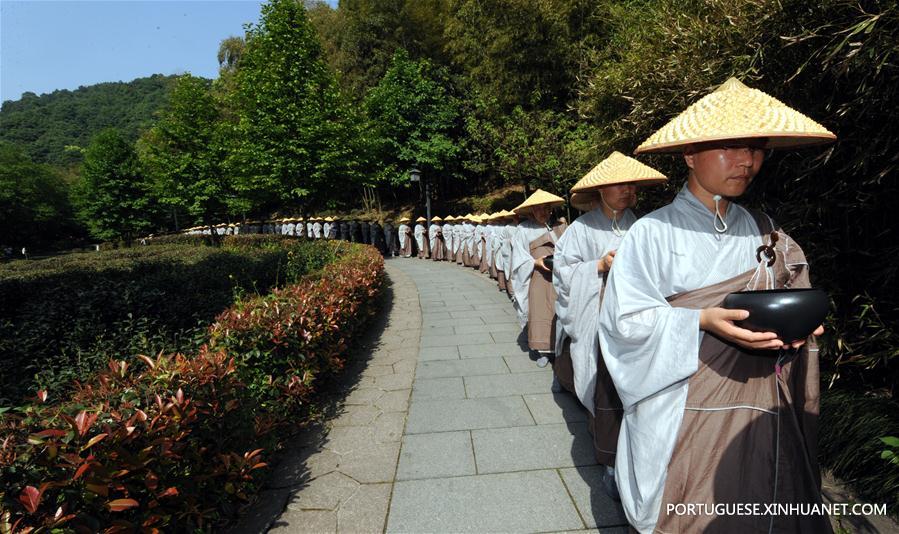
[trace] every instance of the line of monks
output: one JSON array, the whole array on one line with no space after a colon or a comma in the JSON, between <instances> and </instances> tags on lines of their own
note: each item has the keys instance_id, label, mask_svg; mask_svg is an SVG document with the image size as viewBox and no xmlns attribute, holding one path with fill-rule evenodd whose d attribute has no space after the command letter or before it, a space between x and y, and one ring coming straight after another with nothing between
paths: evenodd
<instances>
[{"instance_id":1,"label":"line of monks","mask_svg":"<svg viewBox=\"0 0 899 534\"><path fill-rule=\"evenodd\" d=\"M565 200L540 189L510 212L441 218L399 222L401 255L455 262L488 273L513 301L539 365L551 360L555 377L554 390L568 389L588 409L596 459L605 466L603 489L620 501L632 528L641 533L832 532L821 502L816 426L819 407L819 368L814 337L824 332L820 326L808 340L777 339L777 333L749 331L734 324L748 316L748 311L723 308L724 296L737 291L809 287L809 267L801 248L766 214L735 203L759 173L769 151L821 144L837 139L828 129L766 94L731 78L652 135L634 153L673 154L685 163L687 180L671 203L640 218L634 213L638 188L666 183L666 175L617 151L598 164L571 189L570 203L584 213L569 225L552 217L553 208ZM679 504L699 505L700 513L677 514ZM741 505L753 513L727 512L721 505ZM773 251L773 258L760 256L760 250ZM764 506L778 505L779 514Z\"/></svg>"},{"instance_id":2,"label":"line of monks","mask_svg":"<svg viewBox=\"0 0 899 534\"><path fill-rule=\"evenodd\" d=\"M632 528L641 533L832 532L827 515L807 511L821 505L816 426L819 410L819 366L814 337L824 332L821 326L806 340L778 339L777 333L750 331L736 324L750 313L722 307L724 296L736 291L810 287L809 266L801 248L769 215L736 203L759 173L770 151L832 143L837 137L815 121L766 94L732 78L682 112L636 148L635 154L671 154L684 162L688 179L671 203L640 218L634 213L638 189L668 182L662 173L635 159L614 151L571 188L570 204L584 213L569 225L552 214L565 200L540 189L511 212L398 220L397 225L328 218L294 218L188 229L188 233L269 233L360 242L377 246L384 254L452 262L487 272L511 298L538 365L553 364L555 390L568 389L588 409L597 462L605 466L603 489L620 501ZM805 513L766 513L770 505L804 507ZM753 513L726 513L721 504L753 507ZM678 514L676 505L696 505L701 513Z\"/></svg>"}]
</instances>

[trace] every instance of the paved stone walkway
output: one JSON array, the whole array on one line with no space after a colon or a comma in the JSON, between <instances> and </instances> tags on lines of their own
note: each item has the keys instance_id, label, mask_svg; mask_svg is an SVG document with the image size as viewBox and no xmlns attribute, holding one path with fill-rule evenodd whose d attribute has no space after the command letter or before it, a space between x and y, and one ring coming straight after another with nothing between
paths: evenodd
<instances>
[{"instance_id":1,"label":"paved stone walkway","mask_svg":"<svg viewBox=\"0 0 899 534\"><path fill-rule=\"evenodd\" d=\"M602 491L586 422L587 413L570 394L551 394L551 368L539 369L529 356L512 305L489 278L470 269L443 262L396 260L390 263L411 277L418 289L422 316L421 340L411 402L386 527L387 532L544 532L597 529L607 532L626 532L624 514Z\"/></svg>"}]
</instances>

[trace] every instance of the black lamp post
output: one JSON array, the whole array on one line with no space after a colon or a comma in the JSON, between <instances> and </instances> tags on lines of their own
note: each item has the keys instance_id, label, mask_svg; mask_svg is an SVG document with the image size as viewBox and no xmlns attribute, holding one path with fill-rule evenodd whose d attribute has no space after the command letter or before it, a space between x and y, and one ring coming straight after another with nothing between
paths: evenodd
<instances>
[{"instance_id":1,"label":"black lamp post","mask_svg":"<svg viewBox=\"0 0 899 534\"><path fill-rule=\"evenodd\" d=\"M430 224L431 218L431 209L430 186L430 182L427 180L421 180L421 171L415 168L414 168L409 171L410 177L410 182L419 182L423 181L425 185L426 207L426 214L427 224Z\"/></svg>"}]
</instances>

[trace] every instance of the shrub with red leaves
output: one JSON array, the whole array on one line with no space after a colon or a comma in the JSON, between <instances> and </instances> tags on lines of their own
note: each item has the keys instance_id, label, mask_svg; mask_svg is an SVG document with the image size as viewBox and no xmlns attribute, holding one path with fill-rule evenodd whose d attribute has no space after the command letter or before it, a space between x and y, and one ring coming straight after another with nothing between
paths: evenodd
<instances>
[{"instance_id":1,"label":"shrub with red leaves","mask_svg":"<svg viewBox=\"0 0 899 534\"><path fill-rule=\"evenodd\" d=\"M224 312L210 330L210 342L197 355L161 355L156 358L141 357L142 363L110 362L109 368L76 387L73 397L63 402L49 404L46 392L39 392L31 404L0 414L0 532L25 532L38 528L87 532L211 530L236 516L260 486L264 451L273 449L287 420L295 427L315 400L316 378L342 369L349 340L373 313L383 279L383 258L371 247L346 244L338 259L320 272L267 296L249 299Z\"/></svg>"}]
</instances>

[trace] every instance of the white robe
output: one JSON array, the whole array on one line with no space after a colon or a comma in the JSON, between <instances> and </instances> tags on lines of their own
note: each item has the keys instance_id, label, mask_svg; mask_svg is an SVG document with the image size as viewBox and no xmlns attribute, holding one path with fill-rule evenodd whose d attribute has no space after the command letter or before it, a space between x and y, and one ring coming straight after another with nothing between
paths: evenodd
<instances>
[{"instance_id":1,"label":"white robe","mask_svg":"<svg viewBox=\"0 0 899 534\"><path fill-rule=\"evenodd\" d=\"M651 532L657 523L668 467L684 413L688 390L688 378L697 371L702 333L699 328L700 310L672 307L665 299L669 296L706 287L734 277L758 266L754 252L760 243L760 231L749 211L731 203L724 217L729 229L721 235L714 230L714 216L685 186L672 203L643 217L632 226L619 247L608 279L600 314L599 338L604 360L620 397L624 410L617 451L615 468L622 504L631 525L640 532Z\"/></svg>"},{"instance_id":2,"label":"white robe","mask_svg":"<svg viewBox=\"0 0 899 534\"><path fill-rule=\"evenodd\" d=\"M429 247L434 248L436 241L436 236L438 231L441 230L441 226L436 223L432 223L428 229Z\"/></svg>"},{"instance_id":3,"label":"white robe","mask_svg":"<svg viewBox=\"0 0 899 534\"><path fill-rule=\"evenodd\" d=\"M332 223L327 222L323 224L323 231L322 233L325 238L327 238L330 236L331 224Z\"/></svg>"},{"instance_id":4,"label":"white robe","mask_svg":"<svg viewBox=\"0 0 899 534\"><path fill-rule=\"evenodd\" d=\"M424 247L424 239L425 229L422 224L419 223L414 226L414 237L419 251L422 251Z\"/></svg>"},{"instance_id":5,"label":"white robe","mask_svg":"<svg viewBox=\"0 0 899 534\"><path fill-rule=\"evenodd\" d=\"M511 280L515 298L515 306L522 330L526 327L528 320L528 294L530 281L534 268L534 259L530 252L530 243L550 231L548 227L528 218L519 225L513 238L511 256Z\"/></svg>"},{"instance_id":6,"label":"white robe","mask_svg":"<svg viewBox=\"0 0 899 534\"><path fill-rule=\"evenodd\" d=\"M317 222L315 222L312 227L313 235L315 239L320 239L322 236L322 224Z\"/></svg>"},{"instance_id":7,"label":"white robe","mask_svg":"<svg viewBox=\"0 0 899 534\"><path fill-rule=\"evenodd\" d=\"M398 228L398 233L399 245L401 252L405 247L405 241L407 237L406 232L409 230L409 226L405 224L400 224Z\"/></svg>"},{"instance_id":8,"label":"white robe","mask_svg":"<svg viewBox=\"0 0 899 534\"><path fill-rule=\"evenodd\" d=\"M495 225L491 235L491 254L493 261L493 265L498 271L503 270L501 266L501 256L500 251L503 244L505 226Z\"/></svg>"},{"instance_id":9,"label":"white robe","mask_svg":"<svg viewBox=\"0 0 899 534\"><path fill-rule=\"evenodd\" d=\"M557 296L555 311L557 317L556 330L556 354L561 354L565 339L571 339L570 352L576 396L594 416L594 398L596 385L600 296L604 276L597 271L598 261L611 251L617 249L623 236L616 235L612 228L612 222L601 209L597 208L577 218L566 230L556 245L553 261L553 283ZM632 210L626 209L619 216L618 224L623 231L629 228L636 220Z\"/></svg>"},{"instance_id":10,"label":"white robe","mask_svg":"<svg viewBox=\"0 0 899 534\"><path fill-rule=\"evenodd\" d=\"M478 227L470 223L466 223L467 229L465 235L466 237L465 242L465 246L468 247L468 257L474 256L474 252L475 232Z\"/></svg>"},{"instance_id":11,"label":"white robe","mask_svg":"<svg viewBox=\"0 0 899 534\"><path fill-rule=\"evenodd\" d=\"M461 249L464 232L464 228L463 224L455 224L453 227L453 247L452 252L455 260L455 254Z\"/></svg>"},{"instance_id":12,"label":"white robe","mask_svg":"<svg viewBox=\"0 0 899 534\"><path fill-rule=\"evenodd\" d=\"M454 224L444 224L442 229L445 245L448 250L452 250L453 236L453 232ZM451 257L446 259L451 260Z\"/></svg>"},{"instance_id":13,"label":"white robe","mask_svg":"<svg viewBox=\"0 0 899 534\"><path fill-rule=\"evenodd\" d=\"M518 227L514 224L507 224L503 231L503 239L500 252L502 267L507 281L511 282L511 261L512 243ZM514 290L512 293L514 299Z\"/></svg>"},{"instance_id":14,"label":"white robe","mask_svg":"<svg viewBox=\"0 0 899 534\"><path fill-rule=\"evenodd\" d=\"M306 236L307 236L311 238L314 236L313 231L313 223L309 222L311 223L307 223L306 228Z\"/></svg>"}]
</instances>

